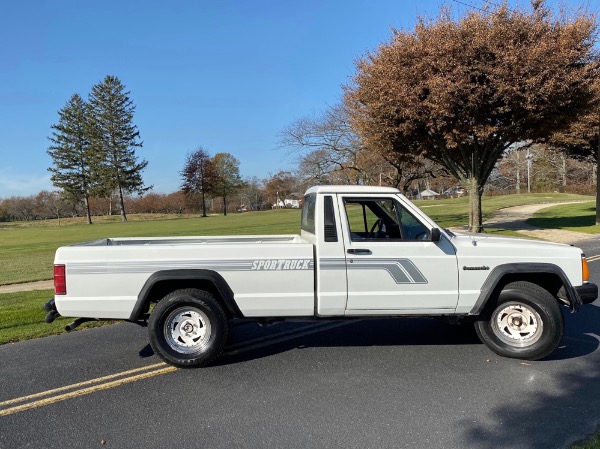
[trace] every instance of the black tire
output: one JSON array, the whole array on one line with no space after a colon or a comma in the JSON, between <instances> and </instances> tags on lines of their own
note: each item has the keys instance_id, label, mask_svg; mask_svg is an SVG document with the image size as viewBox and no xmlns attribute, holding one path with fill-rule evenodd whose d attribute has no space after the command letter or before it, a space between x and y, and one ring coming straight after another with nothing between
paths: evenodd
<instances>
[{"instance_id":1,"label":"black tire","mask_svg":"<svg viewBox=\"0 0 600 449\"><path fill-rule=\"evenodd\" d=\"M226 342L228 330L228 321L222 308L212 295L206 291L195 289L183 289L172 292L159 301L151 315L148 323L148 327L151 346L156 354L169 364L182 368L194 368L207 365L221 353Z\"/></svg>"},{"instance_id":2,"label":"black tire","mask_svg":"<svg viewBox=\"0 0 600 449\"><path fill-rule=\"evenodd\" d=\"M558 302L548 291L533 283L521 281L508 284L500 293L496 301L488 305L486 311L475 324L476 333L482 342L498 355L519 359L536 360L542 359L554 351L562 338L564 326L563 317Z\"/></svg>"}]
</instances>

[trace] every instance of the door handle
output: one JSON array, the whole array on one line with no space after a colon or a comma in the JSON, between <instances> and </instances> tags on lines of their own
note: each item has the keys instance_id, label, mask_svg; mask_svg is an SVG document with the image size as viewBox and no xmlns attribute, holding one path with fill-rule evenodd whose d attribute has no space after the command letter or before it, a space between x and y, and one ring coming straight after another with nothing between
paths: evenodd
<instances>
[{"instance_id":1,"label":"door handle","mask_svg":"<svg viewBox=\"0 0 600 449\"><path fill-rule=\"evenodd\" d=\"M372 254L371 250L367 249L348 249L347 252L348 254L357 255L368 255Z\"/></svg>"}]
</instances>

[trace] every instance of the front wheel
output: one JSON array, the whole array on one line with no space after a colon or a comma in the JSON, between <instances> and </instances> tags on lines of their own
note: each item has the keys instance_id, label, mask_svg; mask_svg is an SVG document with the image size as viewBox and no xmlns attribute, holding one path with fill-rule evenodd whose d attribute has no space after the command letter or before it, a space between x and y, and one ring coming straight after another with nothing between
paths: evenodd
<instances>
[{"instance_id":1,"label":"front wheel","mask_svg":"<svg viewBox=\"0 0 600 449\"><path fill-rule=\"evenodd\" d=\"M562 338L564 325L562 315L557 301L549 292L537 285L527 282L515 282L507 285L499 295L496 302L475 324L475 328L480 340L496 353L502 356L521 359L534 360L542 359L554 351Z\"/></svg>"},{"instance_id":2,"label":"front wheel","mask_svg":"<svg viewBox=\"0 0 600 449\"><path fill-rule=\"evenodd\" d=\"M228 327L228 321L220 305L211 294L205 291L196 289L186 289L173 292L163 298L156 306L148 322L150 343L155 353L169 364L183 368L193 368L207 365L221 353L227 337Z\"/></svg>"}]
</instances>

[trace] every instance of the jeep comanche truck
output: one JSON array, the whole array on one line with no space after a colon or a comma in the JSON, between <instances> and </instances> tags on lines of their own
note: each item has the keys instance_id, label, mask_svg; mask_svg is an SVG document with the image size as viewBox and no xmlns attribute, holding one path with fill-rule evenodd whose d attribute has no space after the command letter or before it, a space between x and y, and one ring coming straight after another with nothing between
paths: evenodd
<instances>
[{"instance_id":1,"label":"jeep comanche truck","mask_svg":"<svg viewBox=\"0 0 600 449\"><path fill-rule=\"evenodd\" d=\"M555 350L563 335L562 305L574 312L597 298L598 287L589 281L587 262L581 250L573 246L516 238L492 237L485 234L456 234L441 228L394 188L355 186L318 186L307 190L301 211L301 235L140 238L105 239L58 248L54 268L55 297L45 304L50 323L57 315L80 317L67 327L67 331L86 321L98 319L120 319L148 326L151 345L155 353L171 365L195 368L210 363L223 350L231 320L243 318L271 321L290 319L319 320L422 316L473 322L480 340L498 355L531 360L541 359Z\"/></svg>"}]
</instances>

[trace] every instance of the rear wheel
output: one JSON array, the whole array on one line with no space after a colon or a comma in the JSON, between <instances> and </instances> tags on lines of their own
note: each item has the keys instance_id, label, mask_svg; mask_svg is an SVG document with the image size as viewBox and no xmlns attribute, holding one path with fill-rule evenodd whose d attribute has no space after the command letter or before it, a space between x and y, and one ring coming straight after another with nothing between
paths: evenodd
<instances>
[{"instance_id":1,"label":"rear wheel","mask_svg":"<svg viewBox=\"0 0 600 449\"><path fill-rule=\"evenodd\" d=\"M150 342L154 352L169 364L184 368L200 367L208 364L220 354L226 341L228 329L228 321L220 305L211 294L205 291L196 289L186 289L173 292L166 296L156 305L148 323Z\"/></svg>"},{"instance_id":2,"label":"rear wheel","mask_svg":"<svg viewBox=\"0 0 600 449\"><path fill-rule=\"evenodd\" d=\"M475 324L475 329L481 341L497 354L508 357L532 360L537 360L545 357L555 350L562 338L564 325L561 311L557 301L549 292L537 285L529 282L514 282L506 286L499 295L496 302L491 305Z\"/></svg>"}]
</instances>

